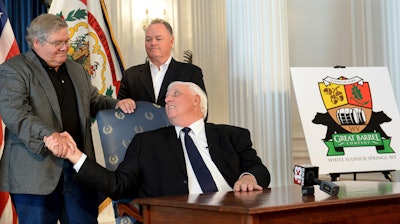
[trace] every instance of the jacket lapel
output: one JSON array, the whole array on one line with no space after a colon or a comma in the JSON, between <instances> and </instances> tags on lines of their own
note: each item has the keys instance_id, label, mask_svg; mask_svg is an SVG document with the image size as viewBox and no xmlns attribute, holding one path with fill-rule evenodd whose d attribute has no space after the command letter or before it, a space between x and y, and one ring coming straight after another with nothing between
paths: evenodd
<instances>
[{"instance_id":1,"label":"jacket lapel","mask_svg":"<svg viewBox=\"0 0 400 224\"><path fill-rule=\"evenodd\" d=\"M61 108L60 110L59 103L57 97L56 91L55 90L53 84L48 76L48 74L44 67L42 65L37 55L31 50L29 50L26 54L26 59L31 66L32 71L35 76L39 81L47 97L54 112L55 113L61 127L62 127Z\"/></svg>"},{"instance_id":2,"label":"jacket lapel","mask_svg":"<svg viewBox=\"0 0 400 224\"><path fill-rule=\"evenodd\" d=\"M186 165L184 156L183 149L181 142L182 141L178 138L177 137L174 126L171 126L168 130L168 132L166 136L166 140L175 155L177 159L177 161L183 172L186 174Z\"/></svg>"},{"instance_id":3,"label":"jacket lapel","mask_svg":"<svg viewBox=\"0 0 400 224\"><path fill-rule=\"evenodd\" d=\"M210 123L206 123L205 125L205 129L207 140L209 152L212 159L217 166L219 168L220 168L220 164L218 164L218 163L223 160L220 157L220 153L219 135L220 135L217 129L216 130L216 126Z\"/></svg>"},{"instance_id":4,"label":"jacket lapel","mask_svg":"<svg viewBox=\"0 0 400 224\"><path fill-rule=\"evenodd\" d=\"M172 58L165 75L162 83L157 101L157 104L162 105L159 103L165 101L164 96L166 95L168 86L171 82L175 81L177 76L180 72L178 70L177 62Z\"/></svg>"},{"instance_id":5,"label":"jacket lapel","mask_svg":"<svg viewBox=\"0 0 400 224\"><path fill-rule=\"evenodd\" d=\"M148 95L151 97L152 101L152 102L156 102L155 99L154 91L151 74L149 62L145 62L147 63L143 65L140 70L139 78L143 84Z\"/></svg>"},{"instance_id":6,"label":"jacket lapel","mask_svg":"<svg viewBox=\"0 0 400 224\"><path fill-rule=\"evenodd\" d=\"M218 129L216 125L210 123L206 123L205 125L205 129L208 145L208 147L211 158L223 176L226 178L226 173L227 167L225 166L230 165L223 162L226 160L221 153L223 151L221 148L220 138L221 132L220 134Z\"/></svg>"},{"instance_id":7,"label":"jacket lapel","mask_svg":"<svg viewBox=\"0 0 400 224\"><path fill-rule=\"evenodd\" d=\"M77 100L77 104L82 106L78 106L78 111L81 124L83 124L86 131L86 124L85 119L86 119L85 115L90 113L90 108L82 105L90 105L90 101L87 100L91 98L83 90L87 84L91 85L90 80L88 80L88 77L82 77L84 76L88 76L83 67L77 66L72 66L71 63L72 61L67 60L65 63L67 68L68 74L74 87ZM88 81L86 82L83 81Z\"/></svg>"}]
</instances>

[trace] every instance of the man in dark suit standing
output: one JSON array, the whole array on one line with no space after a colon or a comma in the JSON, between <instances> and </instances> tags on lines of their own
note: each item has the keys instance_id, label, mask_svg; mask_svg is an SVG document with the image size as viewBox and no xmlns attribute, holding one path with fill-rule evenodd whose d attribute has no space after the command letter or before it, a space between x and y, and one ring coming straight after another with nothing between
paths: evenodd
<instances>
[{"instance_id":1,"label":"man in dark suit standing","mask_svg":"<svg viewBox=\"0 0 400 224\"><path fill-rule=\"evenodd\" d=\"M248 191L261 190L268 187L270 182L270 174L253 148L249 131L243 128L227 125L219 125L203 122L207 112L207 97L200 87L190 82L181 82L177 81L169 85L165 101L166 105L165 109L169 119L174 126L165 127L152 131L136 134L128 148L124 159L115 172L109 171L99 165L93 160L88 158L76 148L71 150L67 157L72 162L77 173L75 180L88 187L97 189L115 199L130 197L141 197L175 195L182 194L196 194L205 192L202 187L193 162L189 157L189 151L183 131L186 127L191 129L189 134L208 169L216 186L216 191L224 192L231 191ZM46 145L52 150L57 148L57 142L52 138L45 138Z\"/></svg>"},{"instance_id":2,"label":"man in dark suit standing","mask_svg":"<svg viewBox=\"0 0 400 224\"><path fill-rule=\"evenodd\" d=\"M195 83L206 92L203 77L202 70L198 67L192 64L179 62L174 59L171 54L174 42L173 31L171 25L166 21L159 19L154 19L145 32L145 47L148 58L148 61L144 64L134 66L126 70L120 84L120 88L118 94L118 99L131 98L135 101L146 101L155 103L162 106L165 106L165 95L169 84L174 81L187 81Z\"/></svg>"}]
</instances>

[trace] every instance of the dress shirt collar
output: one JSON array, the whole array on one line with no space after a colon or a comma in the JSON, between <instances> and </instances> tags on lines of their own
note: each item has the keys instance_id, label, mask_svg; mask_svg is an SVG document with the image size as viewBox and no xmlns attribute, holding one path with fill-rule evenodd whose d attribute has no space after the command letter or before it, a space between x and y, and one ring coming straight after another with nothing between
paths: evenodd
<instances>
[{"instance_id":1,"label":"dress shirt collar","mask_svg":"<svg viewBox=\"0 0 400 224\"><path fill-rule=\"evenodd\" d=\"M197 137L201 131L204 130L205 123L203 118L200 119L190 125L189 127L193 132ZM180 138L180 135L181 131L184 127L175 126L175 130L177 134L177 138Z\"/></svg>"},{"instance_id":2,"label":"dress shirt collar","mask_svg":"<svg viewBox=\"0 0 400 224\"><path fill-rule=\"evenodd\" d=\"M160 66L160 68L164 66L167 67L168 67L172 59L172 58L171 54L170 56L166 62ZM149 64L151 68L157 68L158 71L158 66L157 66L154 64L153 63L150 59L149 62Z\"/></svg>"}]
</instances>

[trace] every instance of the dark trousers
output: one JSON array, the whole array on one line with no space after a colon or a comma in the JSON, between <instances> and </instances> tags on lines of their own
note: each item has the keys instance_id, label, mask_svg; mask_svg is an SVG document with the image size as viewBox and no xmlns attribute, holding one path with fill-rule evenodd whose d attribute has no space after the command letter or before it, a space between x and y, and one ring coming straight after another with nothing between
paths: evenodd
<instances>
[{"instance_id":1,"label":"dark trousers","mask_svg":"<svg viewBox=\"0 0 400 224\"><path fill-rule=\"evenodd\" d=\"M47 195L15 194L11 194L12 199L18 216L19 224L56 224L58 219L61 224L83 224L97 224L98 208L98 192L85 190L73 182L73 176L75 172L71 163L67 159L64 163L63 173L55 190L51 194Z\"/></svg>"}]
</instances>

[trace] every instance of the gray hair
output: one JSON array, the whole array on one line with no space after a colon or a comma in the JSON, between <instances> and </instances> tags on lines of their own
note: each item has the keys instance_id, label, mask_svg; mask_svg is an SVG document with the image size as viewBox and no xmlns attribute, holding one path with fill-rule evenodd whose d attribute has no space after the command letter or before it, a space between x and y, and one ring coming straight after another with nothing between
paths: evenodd
<instances>
[{"instance_id":1,"label":"gray hair","mask_svg":"<svg viewBox=\"0 0 400 224\"><path fill-rule=\"evenodd\" d=\"M156 18L157 19L153 19L150 24L150 25L155 24L163 24L167 30L168 30L172 37L173 35L173 30L171 25L166 21L162 19Z\"/></svg>"},{"instance_id":2,"label":"gray hair","mask_svg":"<svg viewBox=\"0 0 400 224\"><path fill-rule=\"evenodd\" d=\"M195 83L189 82L177 81L173 81L175 82L170 83L168 87L168 91L169 90L175 86L178 85L183 85L191 89L194 95L199 95L200 99L200 108L203 115L203 119L207 117L208 105L208 101L206 93L197 85Z\"/></svg>"},{"instance_id":3,"label":"gray hair","mask_svg":"<svg viewBox=\"0 0 400 224\"><path fill-rule=\"evenodd\" d=\"M32 21L30 25L27 29L27 32L26 39L30 48L32 48L35 39L42 43L47 40L48 36L52 34L54 32L64 28L68 28L68 25L65 20L60 17L53 14L41 14Z\"/></svg>"}]
</instances>

